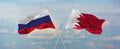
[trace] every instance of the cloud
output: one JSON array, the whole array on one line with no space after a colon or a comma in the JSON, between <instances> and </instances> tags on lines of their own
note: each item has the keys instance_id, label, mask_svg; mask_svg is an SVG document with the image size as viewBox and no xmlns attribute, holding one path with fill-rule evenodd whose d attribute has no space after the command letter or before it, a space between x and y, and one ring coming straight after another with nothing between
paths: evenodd
<instances>
[{"instance_id":1,"label":"cloud","mask_svg":"<svg viewBox=\"0 0 120 49\"><path fill-rule=\"evenodd\" d=\"M4 21L3 26L6 27L7 25L6 21L5 23Z\"/></svg>"},{"instance_id":2,"label":"cloud","mask_svg":"<svg viewBox=\"0 0 120 49\"><path fill-rule=\"evenodd\" d=\"M65 32L61 33L65 35L63 37L67 39L76 39L74 38L80 39L84 39L88 37L84 34L83 34L81 30L65 30L63 31Z\"/></svg>"},{"instance_id":3,"label":"cloud","mask_svg":"<svg viewBox=\"0 0 120 49\"><path fill-rule=\"evenodd\" d=\"M41 47L37 48L40 49L45 49L47 48Z\"/></svg>"},{"instance_id":4,"label":"cloud","mask_svg":"<svg viewBox=\"0 0 120 49\"><path fill-rule=\"evenodd\" d=\"M30 42L31 45L41 44L45 44L47 42L43 41L45 42Z\"/></svg>"},{"instance_id":5,"label":"cloud","mask_svg":"<svg viewBox=\"0 0 120 49\"><path fill-rule=\"evenodd\" d=\"M10 20L8 21L13 20L16 18L16 17L20 15L18 6L14 4L6 3L0 3L0 8L1 6L0 11L0 19L6 20ZM8 8L9 8L9 9L8 10Z\"/></svg>"},{"instance_id":6,"label":"cloud","mask_svg":"<svg viewBox=\"0 0 120 49\"><path fill-rule=\"evenodd\" d=\"M66 44L71 44L72 42L72 40L64 40L62 41Z\"/></svg>"},{"instance_id":7,"label":"cloud","mask_svg":"<svg viewBox=\"0 0 120 49\"><path fill-rule=\"evenodd\" d=\"M46 2L49 3L54 3L58 2L56 1L61 2L57 0L12 0L10 1L6 1L6 2L19 4L22 5L20 4L24 5L22 4L28 5L32 5L45 4Z\"/></svg>"},{"instance_id":8,"label":"cloud","mask_svg":"<svg viewBox=\"0 0 120 49\"><path fill-rule=\"evenodd\" d=\"M116 41L116 40L120 41L120 35L115 35L117 36L105 37L93 38L93 40L106 40L104 41L108 40L107 41L113 40Z\"/></svg>"},{"instance_id":9,"label":"cloud","mask_svg":"<svg viewBox=\"0 0 120 49\"><path fill-rule=\"evenodd\" d=\"M79 32L80 34L82 30L76 30L75 28L74 32L79 34Z\"/></svg>"},{"instance_id":10,"label":"cloud","mask_svg":"<svg viewBox=\"0 0 120 49\"><path fill-rule=\"evenodd\" d=\"M32 46L38 46L38 47L42 46L46 48L49 46L46 47L46 45L48 45L52 46L54 44L52 42L48 40L43 40L45 41L32 41L28 43Z\"/></svg>"},{"instance_id":11,"label":"cloud","mask_svg":"<svg viewBox=\"0 0 120 49\"><path fill-rule=\"evenodd\" d=\"M111 4L110 6L106 4L107 5L97 4L91 4L87 3L89 4L83 4L79 5L81 4L77 4L73 7L77 7L75 8L80 9L81 12L87 13L91 13L104 14L119 14L120 12L120 10L119 12L120 8L118 6L117 8L113 6L115 5ZM70 5L69 4L69 6L70 6ZM88 5L89 5L89 6L88 7ZM92 6L92 7L91 8L91 6ZM113 9L114 9L114 10L113 11Z\"/></svg>"},{"instance_id":12,"label":"cloud","mask_svg":"<svg viewBox=\"0 0 120 49\"><path fill-rule=\"evenodd\" d=\"M86 45L87 43L88 47L95 47L96 46L94 42L87 42Z\"/></svg>"},{"instance_id":13,"label":"cloud","mask_svg":"<svg viewBox=\"0 0 120 49\"><path fill-rule=\"evenodd\" d=\"M7 34L4 34L3 37L7 39L9 39L11 36Z\"/></svg>"},{"instance_id":14,"label":"cloud","mask_svg":"<svg viewBox=\"0 0 120 49\"><path fill-rule=\"evenodd\" d=\"M2 46L10 46L10 44L5 44Z\"/></svg>"},{"instance_id":15,"label":"cloud","mask_svg":"<svg viewBox=\"0 0 120 49\"><path fill-rule=\"evenodd\" d=\"M111 0L110 1L114 4L118 6L116 7L120 7L120 2L119 4L120 0L113 0L115 1Z\"/></svg>"},{"instance_id":16,"label":"cloud","mask_svg":"<svg viewBox=\"0 0 120 49\"><path fill-rule=\"evenodd\" d=\"M30 36L26 38L33 39L39 39L48 40L56 38L53 36L48 36L41 35L37 36Z\"/></svg>"},{"instance_id":17,"label":"cloud","mask_svg":"<svg viewBox=\"0 0 120 49\"><path fill-rule=\"evenodd\" d=\"M75 39L76 38L83 39L88 38L84 35L76 35L78 36L74 35L65 35L64 38L69 39Z\"/></svg>"},{"instance_id":18,"label":"cloud","mask_svg":"<svg viewBox=\"0 0 120 49\"><path fill-rule=\"evenodd\" d=\"M107 43L96 43L96 47L97 46L101 49L115 49L115 46L113 44Z\"/></svg>"},{"instance_id":19,"label":"cloud","mask_svg":"<svg viewBox=\"0 0 120 49\"><path fill-rule=\"evenodd\" d=\"M2 45L4 46L11 46L16 45L16 42L10 42L12 43L6 43Z\"/></svg>"},{"instance_id":20,"label":"cloud","mask_svg":"<svg viewBox=\"0 0 120 49\"><path fill-rule=\"evenodd\" d=\"M114 45L110 44L107 44L103 46L104 48L105 49L114 49Z\"/></svg>"},{"instance_id":21,"label":"cloud","mask_svg":"<svg viewBox=\"0 0 120 49\"><path fill-rule=\"evenodd\" d=\"M8 33L8 29L0 29L0 33Z\"/></svg>"},{"instance_id":22,"label":"cloud","mask_svg":"<svg viewBox=\"0 0 120 49\"><path fill-rule=\"evenodd\" d=\"M29 34L27 36L28 39L48 39L46 40L50 39L48 40L53 39L57 36L54 34L55 31L56 33L56 30L52 30L46 29L40 30L36 29ZM52 32L53 32L53 33L52 33Z\"/></svg>"},{"instance_id":23,"label":"cloud","mask_svg":"<svg viewBox=\"0 0 120 49\"><path fill-rule=\"evenodd\" d=\"M115 49L115 46L113 44L101 42L97 43L99 42L95 42L91 41L93 42L89 41L85 44L88 46L87 49L99 49L97 48L102 49Z\"/></svg>"},{"instance_id":24,"label":"cloud","mask_svg":"<svg viewBox=\"0 0 120 49\"><path fill-rule=\"evenodd\" d=\"M109 39L113 40L119 40L120 42L120 36L118 35L116 36L114 36Z\"/></svg>"},{"instance_id":25,"label":"cloud","mask_svg":"<svg viewBox=\"0 0 120 49\"><path fill-rule=\"evenodd\" d=\"M25 19L19 20L19 23L24 24L26 24L30 22L30 20L34 20L34 17L37 17L34 15L30 15L32 16L27 16Z\"/></svg>"},{"instance_id":26,"label":"cloud","mask_svg":"<svg viewBox=\"0 0 120 49\"><path fill-rule=\"evenodd\" d=\"M120 26L119 20L116 19L114 23L115 26ZM120 20L120 17L116 17L119 18Z\"/></svg>"},{"instance_id":27,"label":"cloud","mask_svg":"<svg viewBox=\"0 0 120 49\"><path fill-rule=\"evenodd\" d=\"M31 45L35 45L35 42L30 42Z\"/></svg>"},{"instance_id":28,"label":"cloud","mask_svg":"<svg viewBox=\"0 0 120 49\"><path fill-rule=\"evenodd\" d=\"M13 45L14 45L18 44L15 42L10 43Z\"/></svg>"}]
</instances>

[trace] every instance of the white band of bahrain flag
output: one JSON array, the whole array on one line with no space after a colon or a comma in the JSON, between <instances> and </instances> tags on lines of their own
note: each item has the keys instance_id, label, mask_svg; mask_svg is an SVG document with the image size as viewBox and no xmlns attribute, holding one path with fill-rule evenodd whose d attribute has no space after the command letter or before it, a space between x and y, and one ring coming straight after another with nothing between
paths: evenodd
<instances>
[{"instance_id":1,"label":"white band of bahrain flag","mask_svg":"<svg viewBox=\"0 0 120 49\"><path fill-rule=\"evenodd\" d=\"M66 25L65 29L71 28L69 29L71 29L75 27L77 26L74 26L79 24L76 22L80 22L76 19L78 18L80 13L79 10L77 10L73 9L70 16L70 19L69 19L67 24Z\"/></svg>"}]
</instances>

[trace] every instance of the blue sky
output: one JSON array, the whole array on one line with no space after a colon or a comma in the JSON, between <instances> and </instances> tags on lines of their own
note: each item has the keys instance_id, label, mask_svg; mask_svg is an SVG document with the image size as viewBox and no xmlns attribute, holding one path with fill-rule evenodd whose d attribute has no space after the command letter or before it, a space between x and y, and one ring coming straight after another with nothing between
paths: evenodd
<instances>
[{"instance_id":1,"label":"blue sky","mask_svg":"<svg viewBox=\"0 0 120 49\"><path fill-rule=\"evenodd\" d=\"M90 13L96 15L97 17L102 19L102 18L106 20L106 21L103 26L103 31L101 35L93 35L86 31L87 30L78 31L64 30L62 33L63 43L64 41L66 48L67 49L120 49L119 45L120 41L120 22L120 3L119 5L120 0L85 0L0 0L0 48L3 49L53 49L57 40L57 36L58 37L54 31L45 30L39 31L34 31L29 34L25 35L19 35L17 31L18 28L17 23L18 25L18 20L21 19L25 18L25 16L36 14L37 14L43 10L47 7L49 8L49 12L51 13L51 17L53 18L53 21L58 29L61 30L62 27L65 22L64 22L69 15L70 17L70 15L72 8L73 7L81 12L88 13ZM57 47L57 49L63 49L62 42L60 41L59 40ZM54 33L51 33L52 32Z\"/></svg>"}]
</instances>

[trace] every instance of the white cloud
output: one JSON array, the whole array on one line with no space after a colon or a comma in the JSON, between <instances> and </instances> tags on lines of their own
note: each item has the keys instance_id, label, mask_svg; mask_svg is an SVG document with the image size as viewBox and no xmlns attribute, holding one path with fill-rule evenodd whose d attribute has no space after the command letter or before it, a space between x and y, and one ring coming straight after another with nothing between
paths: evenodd
<instances>
[{"instance_id":1,"label":"white cloud","mask_svg":"<svg viewBox=\"0 0 120 49\"><path fill-rule=\"evenodd\" d=\"M76 36L71 35L67 35L63 37L66 37L64 38L71 39L75 37Z\"/></svg>"},{"instance_id":2,"label":"white cloud","mask_svg":"<svg viewBox=\"0 0 120 49\"><path fill-rule=\"evenodd\" d=\"M79 32L80 34L82 30L78 30L74 29L74 32L79 34Z\"/></svg>"},{"instance_id":3,"label":"white cloud","mask_svg":"<svg viewBox=\"0 0 120 49\"><path fill-rule=\"evenodd\" d=\"M7 23L4 22L3 25L5 28L7 25Z\"/></svg>"},{"instance_id":4,"label":"white cloud","mask_svg":"<svg viewBox=\"0 0 120 49\"><path fill-rule=\"evenodd\" d=\"M113 40L120 40L120 36L118 35L116 36L114 36L109 39Z\"/></svg>"},{"instance_id":5,"label":"white cloud","mask_svg":"<svg viewBox=\"0 0 120 49\"><path fill-rule=\"evenodd\" d=\"M113 25L119 26L120 26L120 25L119 21L120 17L116 17L119 19L115 19L115 24Z\"/></svg>"},{"instance_id":6,"label":"white cloud","mask_svg":"<svg viewBox=\"0 0 120 49\"><path fill-rule=\"evenodd\" d=\"M53 39L57 36L54 34L53 35L54 31L57 32L55 30L51 30L47 29L39 30L35 29L35 30L31 32L31 33L27 35L27 38L32 39L32 38L35 39L48 39L46 40L50 39L48 40ZM52 31L53 33L51 33Z\"/></svg>"},{"instance_id":7,"label":"white cloud","mask_svg":"<svg viewBox=\"0 0 120 49\"><path fill-rule=\"evenodd\" d=\"M39 3L44 3L49 2L47 3L52 2L59 1L57 0L18 0L18 2L22 2L23 4L26 3L34 3L32 4ZM15 1L17 0L13 0Z\"/></svg>"},{"instance_id":8,"label":"white cloud","mask_svg":"<svg viewBox=\"0 0 120 49\"><path fill-rule=\"evenodd\" d=\"M11 32L14 33L18 33L18 31L19 30L15 29Z\"/></svg>"},{"instance_id":9,"label":"white cloud","mask_svg":"<svg viewBox=\"0 0 120 49\"><path fill-rule=\"evenodd\" d=\"M108 40L106 41L110 40L108 41L112 40L116 40L120 41L120 35L115 35L117 36L105 37L93 38L93 40Z\"/></svg>"},{"instance_id":10,"label":"white cloud","mask_svg":"<svg viewBox=\"0 0 120 49\"><path fill-rule=\"evenodd\" d=\"M96 46L94 42L87 42L86 45L87 43L88 47L95 47Z\"/></svg>"},{"instance_id":11,"label":"white cloud","mask_svg":"<svg viewBox=\"0 0 120 49\"><path fill-rule=\"evenodd\" d=\"M74 35L65 35L64 37L68 39L80 38L86 39L85 38L87 37L84 35L79 35L81 36L76 35L78 36Z\"/></svg>"},{"instance_id":12,"label":"white cloud","mask_svg":"<svg viewBox=\"0 0 120 49\"><path fill-rule=\"evenodd\" d=\"M30 21L35 19L37 16L38 15L32 15L28 16L25 16L27 17L23 19L23 17L21 21L20 19L19 22L21 24L26 24L30 22Z\"/></svg>"},{"instance_id":13,"label":"white cloud","mask_svg":"<svg viewBox=\"0 0 120 49\"><path fill-rule=\"evenodd\" d=\"M3 36L8 39L11 37L10 35L6 34L3 35Z\"/></svg>"},{"instance_id":14,"label":"white cloud","mask_svg":"<svg viewBox=\"0 0 120 49\"><path fill-rule=\"evenodd\" d=\"M34 42L36 41L32 41L31 40L30 45L38 45L36 44L43 45L48 45L52 43L48 40L43 40L45 41Z\"/></svg>"},{"instance_id":15,"label":"white cloud","mask_svg":"<svg viewBox=\"0 0 120 49\"><path fill-rule=\"evenodd\" d=\"M118 6L117 8L112 5L108 6L110 5L103 5L105 6L96 4L92 5L94 4L89 4L89 6L86 4L82 5L75 5L80 7L76 7L82 9L81 11L83 12L94 13L104 13L109 14L107 13L111 14L120 13L120 10L119 12L120 8ZM92 6L94 7L91 7ZM84 10L83 11L83 9L84 9ZM114 9L114 10L113 11L113 9Z\"/></svg>"},{"instance_id":16,"label":"white cloud","mask_svg":"<svg viewBox=\"0 0 120 49\"><path fill-rule=\"evenodd\" d=\"M17 42L13 42L10 44L15 45L17 44Z\"/></svg>"},{"instance_id":17,"label":"white cloud","mask_svg":"<svg viewBox=\"0 0 120 49\"><path fill-rule=\"evenodd\" d=\"M40 12L40 7L39 6L21 6L16 4L12 4L12 3L5 3L5 2L0 3L0 6L1 8L0 8L0 19L5 20L5 21L8 21L8 20L13 22L14 20L16 21L16 20L19 20L21 17L22 19L25 18L25 16L28 16L33 14L33 15L36 14ZM15 20L15 19L17 19Z\"/></svg>"},{"instance_id":18,"label":"white cloud","mask_svg":"<svg viewBox=\"0 0 120 49\"><path fill-rule=\"evenodd\" d=\"M33 42L30 42L31 45L35 45L37 43Z\"/></svg>"},{"instance_id":19,"label":"white cloud","mask_svg":"<svg viewBox=\"0 0 120 49\"><path fill-rule=\"evenodd\" d=\"M4 46L13 46L17 44L16 42L10 42L12 43L6 43L2 45Z\"/></svg>"},{"instance_id":20,"label":"white cloud","mask_svg":"<svg viewBox=\"0 0 120 49\"><path fill-rule=\"evenodd\" d=\"M84 35L81 35L80 38L84 38L82 39L88 38Z\"/></svg>"},{"instance_id":21,"label":"white cloud","mask_svg":"<svg viewBox=\"0 0 120 49\"><path fill-rule=\"evenodd\" d=\"M96 43L96 46L100 47L102 49L115 49L114 45L109 43Z\"/></svg>"},{"instance_id":22,"label":"white cloud","mask_svg":"<svg viewBox=\"0 0 120 49\"><path fill-rule=\"evenodd\" d=\"M0 33L8 33L8 29L0 29Z\"/></svg>"},{"instance_id":23,"label":"white cloud","mask_svg":"<svg viewBox=\"0 0 120 49\"><path fill-rule=\"evenodd\" d=\"M114 49L115 48L113 44L106 43L102 43L98 42L100 43L92 42L87 42L86 44L88 47L88 49L93 48L97 48L95 47L99 48L98 47L101 49Z\"/></svg>"},{"instance_id":24,"label":"white cloud","mask_svg":"<svg viewBox=\"0 0 120 49\"><path fill-rule=\"evenodd\" d=\"M55 38L54 36L48 36L40 35L38 36L30 36L27 38L32 39L40 39L49 40Z\"/></svg>"},{"instance_id":25,"label":"white cloud","mask_svg":"<svg viewBox=\"0 0 120 49\"><path fill-rule=\"evenodd\" d=\"M64 40L62 41L66 44L71 44L72 42L72 40Z\"/></svg>"},{"instance_id":26,"label":"white cloud","mask_svg":"<svg viewBox=\"0 0 120 49\"><path fill-rule=\"evenodd\" d=\"M103 46L105 49L114 49L114 45L112 44L107 44Z\"/></svg>"},{"instance_id":27,"label":"white cloud","mask_svg":"<svg viewBox=\"0 0 120 49\"><path fill-rule=\"evenodd\" d=\"M41 47L37 48L40 49L45 49L47 48Z\"/></svg>"},{"instance_id":28,"label":"white cloud","mask_svg":"<svg viewBox=\"0 0 120 49\"><path fill-rule=\"evenodd\" d=\"M10 46L10 44L5 44L2 46Z\"/></svg>"},{"instance_id":29,"label":"white cloud","mask_svg":"<svg viewBox=\"0 0 120 49\"><path fill-rule=\"evenodd\" d=\"M0 3L0 8L1 6L0 11L0 19L7 20L8 21L9 19L9 21L14 19L18 16L20 15L18 6L14 4L6 3Z\"/></svg>"},{"instance_id":30,"label":"white cloud","mask_svg":"<svg viewBox=\"0 0 120 49\"><path fill-rule=\"evenodd\" d=\"M117 36L107 37L101 39L103 40L119 40L120 42L120 36L118 35Z\"/></svg>"}]
</instances>

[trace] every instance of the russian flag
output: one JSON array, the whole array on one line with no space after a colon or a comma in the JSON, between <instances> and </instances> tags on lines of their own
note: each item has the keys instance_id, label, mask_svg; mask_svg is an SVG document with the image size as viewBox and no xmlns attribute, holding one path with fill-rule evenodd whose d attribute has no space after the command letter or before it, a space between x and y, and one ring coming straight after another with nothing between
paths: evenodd
<instances>
[{"instance_id":1,"label":"russian flag","mask_svg":"<svg viewBox=\"0 0 120 49\"><path fill-rule=\"evenodd\" d=\"M55 27L50 17L50 15L45 15L43 16L33 20L31 20L26 24L18 24L18 30L19 34L27 34L34 30L35 29L42 29L51 28L55 29Z\"/></svg>"}]
</instances>

